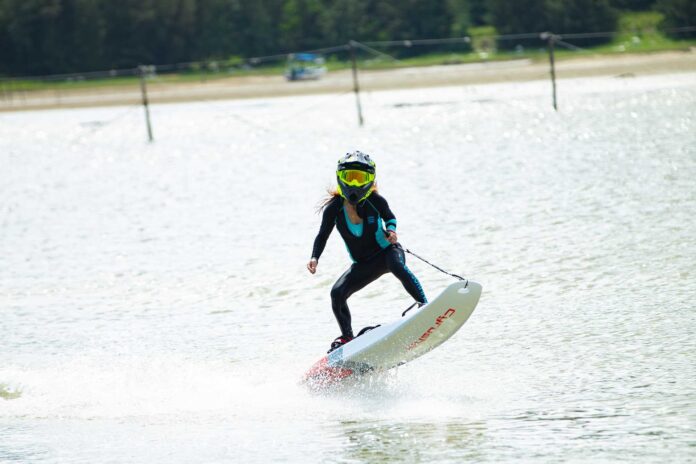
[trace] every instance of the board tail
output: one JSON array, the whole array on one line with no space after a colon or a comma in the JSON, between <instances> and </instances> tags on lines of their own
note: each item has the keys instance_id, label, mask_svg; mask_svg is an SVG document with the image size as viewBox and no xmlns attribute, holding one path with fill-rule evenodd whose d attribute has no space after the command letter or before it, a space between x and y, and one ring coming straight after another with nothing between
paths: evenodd
<instances>
[{"instance_id":1,"label":"board tail","mask_svg":"<svg viewBox=\"0 0 696 464\"><path fill-rule=\"evenodd\" d=\"M351 369L338 366L330 366L327 355L313 365L303 378L302 382L315 390L325 389L337 384L346 378L352 376L355 372Z\"/></svg>"}]
</instances>

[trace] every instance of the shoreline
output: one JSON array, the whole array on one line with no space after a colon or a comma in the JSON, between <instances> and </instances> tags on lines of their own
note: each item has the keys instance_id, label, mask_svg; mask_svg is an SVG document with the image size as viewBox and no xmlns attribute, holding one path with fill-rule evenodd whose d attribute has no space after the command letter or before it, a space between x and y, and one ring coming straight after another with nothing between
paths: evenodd
<instances>
[{"instance_id":1,"label":"shoreline","mask_svg":"<svg viewBox=\"0 0 696 464\"><path fill-rule=\"evenodd\" d=\"M237 76L199 83L165 83L149 82L148 87L148 97L150 104L279 97L324 94L341 94L353 91L352 70L342 70L329 73L318 81L286 82L283 76ZM549 65L547 61L517 60L402 68L386 70L360 70L358 77L361 91L367 92L371 91L509 82L522 82L549 79ZM646 54L614 55L591 55L567 58L556 61L556 79L608 76L621 77L631 77L696 71L696 48L688 51L675 51ZM4 93L0 97L0 112L111 106L124 106L142 104L142 98L139 85L128 86L32 91L21 92L10 96Z\"/></svg>"}]
</instances>

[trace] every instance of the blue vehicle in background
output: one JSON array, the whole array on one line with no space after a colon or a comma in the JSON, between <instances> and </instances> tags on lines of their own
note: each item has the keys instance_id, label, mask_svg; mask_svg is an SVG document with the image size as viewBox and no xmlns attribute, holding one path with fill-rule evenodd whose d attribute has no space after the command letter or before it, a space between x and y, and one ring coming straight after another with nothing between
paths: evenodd
<instances>
[{"instance_id":1,"label":"blue vehicle in background","mask_svg":"<svg viewBox=\"0 0 696 464\"><path fill-rule=\"evenodd\" d=\"M297 53L288 55L288 59L285 76L288 81L309 80L314 80L318 79L325 74L327 70L324 64L325 62L323 57L319 55L311 53Z\"/></svg>"}]
</instances>

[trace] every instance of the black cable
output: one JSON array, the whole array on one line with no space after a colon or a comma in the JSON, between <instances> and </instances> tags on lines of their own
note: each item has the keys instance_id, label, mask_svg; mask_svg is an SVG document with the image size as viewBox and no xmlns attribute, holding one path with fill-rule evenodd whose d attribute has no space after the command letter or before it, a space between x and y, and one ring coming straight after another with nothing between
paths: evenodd
<instances>
[{"instance_id":1,"label":"black cable","mask_svg":"<svg viewBox=\"0 0 696 464\"><path fill-rule=\"evenodd\" d=\"M443 273L449 275L458 279L466 282L465 287L465 289L468 285L468 279L462 277L458 275L448 272L437 266L433 264L421 257L414 253L408 249L404 249L404 251L412 255Z\"/></svg>"}]
</instances>

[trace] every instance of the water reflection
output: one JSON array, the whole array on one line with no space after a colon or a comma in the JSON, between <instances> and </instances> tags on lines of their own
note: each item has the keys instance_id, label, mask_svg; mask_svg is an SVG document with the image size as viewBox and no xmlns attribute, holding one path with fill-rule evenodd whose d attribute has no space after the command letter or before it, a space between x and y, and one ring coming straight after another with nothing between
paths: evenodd
<instances>
[{"instance_id":1,"label":"water reflection","mask_svg":"<svg viewBox=\"0 0 696 464\"><path fill-rule=\"evenodd\" d=\"M153 107L158 143L143 145L142 118L123 119L76 144L81 122L108 120L113 108L7 114L0 117L0 167L0 196L7 207L0 214L0 306L0 384L0 461L76 462L305 462L310 448L331 462L439 461L512 462L693 462L694 386L696 259L694 116L696 88L692 74L630 80L579 80L565 88L563 112L549 111L547 83L389 92L366 95L369 125L357 128L350 94L345 105L319 105L297 117L296 109L320 101L309 98ZM482 302L462 331L437 350L402 368L397 378L371 381L332 395L309 395L294 385L336 335L328 290L349 264L345 249L335 233L327 245L318 275L311 276L303 269L319 220L313 208L334 176L336 153L357 148L372 151L380 161L381 186L401 224L404 244L443 267L484 284ZM386 277L350 299L355 328L390 321L410 304L397 280ZM408 262L433 296L447 283L447 278L416 260ZM35 457L24 450L48 450Z\"/></svg>"},{"instance_id":2,"label":"water reflection","mask_svg":"<svg viewBox=\"0 0 696 464\"><path fill-rule=\"evenodd\" d=\"M341 451L341 461L354 461L374 463L393 462L428 462L446 456L448 460L474 460L482 458L482 445L485 440L486 427L482 422L460 421L417 422L373 421L341 421L338 426L339 432L344 435L347 442Z\"/></svg>"},{"instance_id":3,"label":"water reflection","mask_svg":"<svg viewBox=\"0 0 696 464\"><path fill-rule=\"evenodd\" d=\"M5 400L9 400L16 399L20 398L22 393L20 389L16 387L11 387L5 384L0 383L0 398Z\"/></svg>"}]
</instances>

